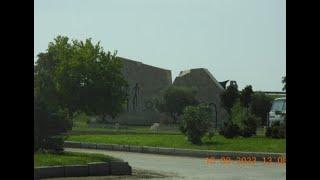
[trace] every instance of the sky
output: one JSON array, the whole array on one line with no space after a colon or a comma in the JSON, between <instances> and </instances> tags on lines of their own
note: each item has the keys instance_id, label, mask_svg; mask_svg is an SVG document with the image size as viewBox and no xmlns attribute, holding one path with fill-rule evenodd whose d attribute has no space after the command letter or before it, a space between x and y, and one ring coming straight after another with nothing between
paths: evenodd
<instances>
[{"instance_id":1,"label":"sky","mask_svg":"<svg viewBox=\"0 0 320 180\"><path fill-rule=\"evenodd\" d=\"M207 68L218 81L231 80L236 80L240 90L247 85L252 85L254 91L282 91L281 79L286 73L286 0L35 0L34 23L34 61L37 54L46 51L49 42L53 41L56 36L60 35L67 36L72 39L83 40L91 37L94 43L100 42L105 51L118 51L117 55L150 65L171 70L173 80L183 70L195 68Z\"/></svg>"}]
</instances>

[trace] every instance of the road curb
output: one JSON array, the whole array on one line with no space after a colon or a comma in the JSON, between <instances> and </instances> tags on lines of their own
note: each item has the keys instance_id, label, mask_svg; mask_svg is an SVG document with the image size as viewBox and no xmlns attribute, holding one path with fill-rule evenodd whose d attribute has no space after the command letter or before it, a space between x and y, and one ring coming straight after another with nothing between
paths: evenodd
<instances>
[{"instance_id":1,"label":"road curb","mask_svg":"<svg viewBox=\"0 0 320 180\"><path fill-rule=\"evenodd\" d=\"M76 165L54 166L49 166L35 167L34 170L34 179L50 178L63 177L75 177L96 176L121 175L131 175L132 173L132 169L128 162L116 161L113 161L109 162L97 162L89 163L85 165Z\"/></svg>"},{"instance_id":2,"label":"road curb","mask_svg":"<svg viewBox=\"0 0 320 180\"><path fill-rule=\"evenodd\" d=\"M110 144L98 143L81 143L73 141L65 141L64 147L69 148L79 148L94 149L105 150L122 151L133 152L144 153L159 154L166 155L181 156L196 157L200 157L204 158L211 157L220 159L221 158L230 158L230 160L240 160L244 158L246 160L250 159L250 161L254 160L259 161L266 161L279 162L286 158L286 153L282 153L260 152L254 152L232 151L220 151L206 150L186 149L176 148L154 147L145 146L127 145ZM81 144L85 144L84 146Z\"/></svg>"}]
</instances>

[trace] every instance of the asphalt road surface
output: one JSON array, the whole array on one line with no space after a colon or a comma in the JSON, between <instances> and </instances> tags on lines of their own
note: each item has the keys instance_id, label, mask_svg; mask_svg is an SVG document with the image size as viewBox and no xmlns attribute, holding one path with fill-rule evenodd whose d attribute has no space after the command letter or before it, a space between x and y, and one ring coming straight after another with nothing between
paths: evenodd
<instances>
[{"instance_id":1,"label":"asphalt road surface","mask_svg":"<svg viewBox=\"0 0 320 180\"><path fill-rule=\"evenodd\" d=\"M133 176L113 177L91 177L76 178L79 179L143 179L149 178L156 179L188 179L221 180L286 180L286 164L272 163L267 164L263 162L259 162L248 164L240 163L236 161L232 161L227 164L225 164L218 160L209 164L205 158L186 157L138 153L128 152L114 151L98 150L65 148L66 151L94 153L100 153L116 157L128 162L133 168ZM68 179L75 179L73 178L65 178Z\"/></svg>"}]
</instances>

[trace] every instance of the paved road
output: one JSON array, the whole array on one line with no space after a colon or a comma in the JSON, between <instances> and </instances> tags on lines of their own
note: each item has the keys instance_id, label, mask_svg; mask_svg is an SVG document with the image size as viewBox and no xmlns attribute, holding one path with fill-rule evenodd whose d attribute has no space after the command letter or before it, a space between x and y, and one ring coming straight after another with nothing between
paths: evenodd
<instances>
[{"instance_id":1,"label":"paved road","mask_svg":"<svg viewBox=\"0 0 320 180\"><path fill-rule=\"evenodd\" d=\"M154 172L159 173L160 177L162 176L166 178L155 178L158 179L186 179L231 180L272 180L285 180L286 178L285 171L286 173L286 166L277 163L273 163L268 165L262 162L258 162L250 165L240 164L232 160L230 164L223 164L218 161L214 163L206 163L206 159L202 158L184 157L163 155L147 154L128 152L114 151L83 149L78 149L66 148L67 151L93 153L100 153L113 156L128 161L133 168L135 172ZM125 177L125 179L130 179L132 178Z\"/></svg>"}]
</instances>

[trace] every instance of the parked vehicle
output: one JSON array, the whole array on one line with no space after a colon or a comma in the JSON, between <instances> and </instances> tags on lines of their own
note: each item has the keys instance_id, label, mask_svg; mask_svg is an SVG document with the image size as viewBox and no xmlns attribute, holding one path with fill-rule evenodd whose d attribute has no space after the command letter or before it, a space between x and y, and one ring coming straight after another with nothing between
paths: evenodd
<instances>
[{"instance_id":1,"label":"parked vehicle","mask_svg":"<svg viewBox=\"0 0 320 180\"><path fill-rule=\"evenodd\" d=\"M284 121L284 116L286 113L286 97L280 97L282 98L277 98L273 101L271 109L268 115L268 126L271 126L272 123L276 121L280 121L280 123L283 123Z\"/></svg>"}]
</instances>

